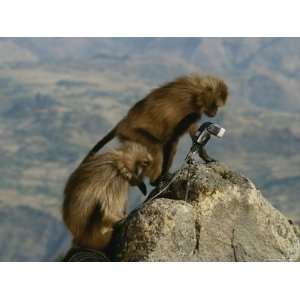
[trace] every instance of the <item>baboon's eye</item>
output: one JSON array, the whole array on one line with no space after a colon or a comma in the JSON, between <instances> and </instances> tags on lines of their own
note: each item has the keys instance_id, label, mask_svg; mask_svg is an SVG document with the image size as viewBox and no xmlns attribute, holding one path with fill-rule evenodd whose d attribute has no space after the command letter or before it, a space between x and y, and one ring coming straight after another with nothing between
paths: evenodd
<instances>
[{"instance_id":1,"label":"baboon's eye","mask_svg":"<svg viewBox=\"0 0 300 300\"><path fill-rule=\"evenodd\" d=\"M209 110L216 110L218 107L216 103L212 103L209 107Z\"/></svg>"},{"instance_id":2,"label":"baboon's eye","mask_svg":"<svg viewBox=\"0 0 300 300\"><path fill-rule=\"evenodd\" d=\"M213 88L211 86L207 86L206 89L207 92L213 92Z\"/></svg>"},{"instance_id":3,"label":"baboon's eye","mask_svg":"<svg viewBox=\"0 0 300 300\"><path fill-rule=\"evenodd\" d=\"M142 162L141 160L141 165L144 166L148 166L150 162L148 161L150 160L143 160Z\"/></svg>"}]
</instances>

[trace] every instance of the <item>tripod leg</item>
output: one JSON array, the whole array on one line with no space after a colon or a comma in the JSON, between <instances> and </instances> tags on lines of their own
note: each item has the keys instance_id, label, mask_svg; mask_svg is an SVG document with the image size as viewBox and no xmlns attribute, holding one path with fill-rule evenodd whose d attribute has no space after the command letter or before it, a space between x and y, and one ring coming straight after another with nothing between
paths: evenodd
<instances>
[{"instance_id":1,"label":"tripod leg","mask_svg":"<svg viewBox=\"0 0 300 300\"><path fill-rule=\"evenodd\" d=\"M216 162L216 160L210 157L207 153L207 152L204 147L199 147L198 153L201 158L207 163L214 162Z\"/></svg>"}]
</instances>

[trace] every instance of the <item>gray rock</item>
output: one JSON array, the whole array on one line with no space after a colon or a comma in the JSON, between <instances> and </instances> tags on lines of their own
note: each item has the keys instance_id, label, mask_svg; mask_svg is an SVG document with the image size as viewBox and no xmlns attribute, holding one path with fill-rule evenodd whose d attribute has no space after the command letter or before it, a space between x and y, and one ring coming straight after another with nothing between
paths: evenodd
<instances>
[{"instance_id":1,"label":"gray rock","mask_svg":"<svg viewBox=\"0 0 300 300\"><path fill-rule=\"evenodd\" d=\"M119 261L296 261L300 255L300 244L294 225L290 224L287 218L274 208L261 194L249 179L231 170L223 164L215 163L207 165L200 164L188 166L178 171L170 186L155 199L151 199L145 203L143 207L133 212L121 227L115 236L113 244L113 259ZM182 201L186 198L187 176L189 176L190 185L187 201ZM165 186L166 182L162 182L159 191Z\"/></svg>"}]
</instances>

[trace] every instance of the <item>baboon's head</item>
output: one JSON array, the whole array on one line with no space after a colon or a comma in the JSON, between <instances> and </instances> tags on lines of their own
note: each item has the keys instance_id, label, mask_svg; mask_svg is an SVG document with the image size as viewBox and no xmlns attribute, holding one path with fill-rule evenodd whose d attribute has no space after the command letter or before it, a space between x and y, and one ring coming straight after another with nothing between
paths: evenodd
<instances>
[{"instance_id":1,"label":"baboon's head","mask_svg":"<svg viewBox=\"0 0 300 300\"><path fill-rule=\"evenodd\" d=\"M196 97L196 105L201 109L201 113L205 113L208 117L214 117L219 109L217 108L224 106L226 103L228 95L228 88L224 81L216 77L210 76L201 76L203 77L197 76L199 77L194 77L194 80L200 88L200 93Z\"/></svg>"},{"instance_id":2,"label":"baboon's head","mask_svg":"<svg viewBox=\"0 0 300 300\"><path fill-rule=\"evenodd\" d=\"M145 175L147 169L150 167L153 160L150 154L147 154L147 156L140 160L137 160L135 164L133 180L133 181L130 183L134 185L138 182L141 182L143 179Z\"/></svg>"},{"instance_id":3,"label":"baboon's head","mask_svg":"<svg viewBox=\"0 0 300 300\"><path fill-rule=\"evenodd\" d=\"M129 142L128 143L124 143L123 151L124 155L124 163L132 175L132 177L129 182L132 185L136 185L140 182L144 180L143 179L148 168L151 168L151 165L153 161L153 159L151 155L144 146L141 145L137 143Z\"/></svg>"}]
</instances>

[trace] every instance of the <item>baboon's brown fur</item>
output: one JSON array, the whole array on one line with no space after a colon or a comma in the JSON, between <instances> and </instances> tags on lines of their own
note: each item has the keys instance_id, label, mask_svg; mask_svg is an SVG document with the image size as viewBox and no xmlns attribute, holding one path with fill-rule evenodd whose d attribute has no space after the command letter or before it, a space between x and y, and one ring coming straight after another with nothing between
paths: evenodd
<instances>
[{"instance_id":1,"label":"baboon's brown fur","mask_svg":"<svg viewBox=\"0 0 300 300\"><path fill-rule=\"evenodd\" d=\"M175 154L178 141L181 135L188 131L193 135L197 129L196 121L198 121L203 113L210 117L215 116L219 107L223 106L226 102L228 93L227 87L223 80L212 76L201 76L197 74L181 77L158 88L149 93L145 98L138 102L130 109L128 113L116 126L116 127L94 146L90 153L96 152L115 136L121 141L129 140L137 142L145 146L151 154L153 158L153 164L151 169L148 169L147 175L152 183L155 181L161 173L165 173L170 168Z\"/></svg>"},{"instance_id":2,"label":"baboon's brown fur","mask_svg":"<svg viewBox=\"0 0 300 300\"><path fill-rule=\"evenodd\" d=\"M118 149L109 151L99 155L91 155L84 161L79 166L71 175L66 184L64 192L63 215L64 222L73 235L75 245L93 249L102 250L107 247L112 237L113 230L116 223L127 216L128 185L136 185L142 182L145 170L151 166L152 158L145 147L139 144L128 142L121 145Z\"/></svg>"}]
</instances>

